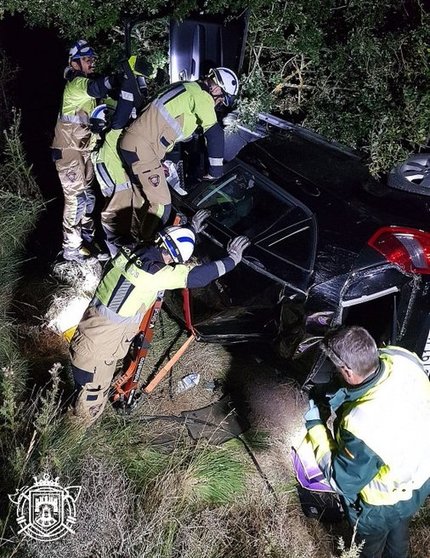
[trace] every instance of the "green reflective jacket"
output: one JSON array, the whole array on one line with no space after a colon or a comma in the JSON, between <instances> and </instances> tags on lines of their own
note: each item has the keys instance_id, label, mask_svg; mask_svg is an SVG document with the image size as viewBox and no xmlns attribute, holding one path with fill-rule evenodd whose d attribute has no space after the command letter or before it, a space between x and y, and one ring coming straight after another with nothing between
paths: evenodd
<instances>
[{"instance_id":1,"label":"green reflective jacket","mask_svg":"<svg viewBox=\"0 0 430 558\"><path fill-rule=\"evenodd\" d=\"M110 130L105 137L103 143L99 149L94 151L91 156L94 166L98 181L100 185L102 193L105 197L109 197L116 191L131 187L130 181L127 174L124 169L119 155L117 146L122 130Z\"/></svg>"},{"instance_id":2,"label":"green reflective jacket","mask_svg":"<svg viewBox=\"0 0 430 558\"><path fill-rule=\"evenodd\" d=\"M144 270L145 264L139 258L135 258L128 249L123 248L119 255L112 259L95 293L96 306L101 304L109 311L109 316L114 320L116 315L118 319L129 318L139 322L148 308L155 302L158 291L181 288L185 288L190 267L184 264L166 265L160 262L157 271L152 264L150 270Z\"/></svg>"},{"instance_id":3,"label":"green reflective jacket","mask_svg":"<svg viewBox=\"0 0 430 558\"><path fill-rule=\"evenodd\" d=\"M364 533L389 526L393 520L413 515L430 491L430 383L417 356L399 347L388 347L380 351L380 369L373 379L355 388L341 388L329 402L337 416L334 438L328 428L319 421L311 421L308 425L308 438L312 444L317 461L333 488L344 496L351 520L359 516L359 531Z\"/></svg>"}]
</instances>

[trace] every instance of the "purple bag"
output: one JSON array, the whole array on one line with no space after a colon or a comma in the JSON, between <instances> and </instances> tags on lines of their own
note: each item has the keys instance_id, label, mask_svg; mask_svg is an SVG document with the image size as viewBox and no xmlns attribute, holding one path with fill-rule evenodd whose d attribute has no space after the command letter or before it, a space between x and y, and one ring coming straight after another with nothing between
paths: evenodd
<instances>
[{"instance_id":1,"label":"purple bag","mask_svg":"<svg viewBox=\"0 0 430 558\"><path fill-rule=\"evenodd\" d=\"M338 495L328 483L317 463L309 440L305 437L301 444L296 448L292 447L292 457L295 474L300 486L296 487L304 516L331 523L337 522L342 520L344 516L341 502Z\"/></svg>"},{"instance_id":2,"label":"purple bag","mask_svg":"<svg viewBox=\"0 0 430 558\"><path fill-rule=\"evenodd\" d=\"M336 493L325 478L317 463L311 446L306 437L297 448L292 447L292 456L295 475L300 485L305 489L317 492L327 492Z\"/></svg>"}]
</instances>

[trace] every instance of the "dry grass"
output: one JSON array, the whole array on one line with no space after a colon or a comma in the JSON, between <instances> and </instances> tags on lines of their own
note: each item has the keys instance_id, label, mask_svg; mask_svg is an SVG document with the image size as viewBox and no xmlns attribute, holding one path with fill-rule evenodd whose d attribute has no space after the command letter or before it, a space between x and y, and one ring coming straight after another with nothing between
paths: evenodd
<instances>
[{"instance_id":1,"label":"dry grass","mask_svg":"<svg viewBox=\"0 0 430 558\"><path fill-rule=\"evenodd\" d=\"M265 491L252 490L244 500L239 502L229 510L229 515L227 520L230 530L231 545L223 556L227 557L240 556L253 556L257 558L262 558L268 556L275 558L287 556L293 558L308 558L316 556L323 558L330 556L330 546L328 537L319 529L316 523L307 521L301 514L296 505L288 494L278 494L278 502L274 502L273 498Z\"/></svg>"},{"instance_id":2,"label":"dry grass","mask_svg":"<svg viewBox=\"0 0 430 558\"><path fill-rule=\"evenodd\" d=\"M75 535L49 545L49 557L103 558L109 556L121 558L147 557L158 558L246 558L250 556L258 558L331 558L335 555L344 558L357 558L357 549L337 549L337 538L345 526L330 532L326 526L304 517L297 499L291 465L290 448L303 434L303 413L306 403L296 385L264 360L218 346L195 343L174 368L172 373L145 402L131 419L126 421L109 407L101 421L85 434L65 419L50 436L41 463L60 474L62 484L82 484L83 492L77 504L78 518ZM202 407L218 399L221 394L204 390L205 383L219 378L244 405L253 431L247 438L261 467L275 491L276 499L269 491L240 444L234 440L221 447L211 447L206 443L194 444L187 436L184 424L159 421L151 423L141 422L142 415L178 415L184 410ZM147 364L147 371L161 365L185 339L178 326L163 313ZM418 558L424 557L420 541L428 540L427 511L414 524L412 539ZM45 544L26 541L15 546L16 557L29 558L47 556ZM174 388L180 377L194 371L201 373L200 385L176 396ZM264 443L254 443L253 436L262 438L265 433ZM166 349L177 338L168 355Z\"/></svg>"},{"instance_id":3,"label":"dry grass","mask_svg":"<svg viewBox=\"0 0 430 558\"><path fill-rule=\"evenodd\" d=\"M28 542L20 555L35 558L70 558L74 557L103 558L110 556L162 558L166 557L243 558L250 556L257 558L312 558L316 556L323 558L332 556L329 536L315 522L305 520L288 494L280 494L278 503L265 491L251 490L234 503L217 506L191 506L188 500L184 498L184 487L189 481L177 468L171 468L157 479L145 492L138 493L120 468L90 457L83 464L82 493L77 506L76 534L54 543L49 543L48 555L46 543Z\"/></svg>"},{"instance_id":4,"label":"dry grass","mask_svg":"<svg viewBox=\"0 0 430 558\"><path fill-rule=\"evenodd\" d=\"M181 411L203 407L212 403L220 398L220 393L212 391L211 384L214 380L222 384L231 365L231 357L224 347L218 345L193 342L174 367L171 372L145 401L139 412L143 414L158 414L179 415ZM162 310L162 317L158 324L152 345L146 361L145 368L147 376L159 369L171 358L187 338L186 334L180 330L179 326L170 318L166 312ZM190 390L177 394L177 384L180 379L193 372L198 372L200 376L199 384Z\"/></svg>"},{"instance_id":5,"label":"dry grass","mask_svg":"<svg viewBox=\"0 0 430 558\"><path fill-rule=\"evenodd\" d=\"M82 489L77 504L77 522L74 528L75 535L68 536L60 541L47 543L28 540L26 552L30 556L37 558L46 558L48 550L50 558L101 557L107 558L126 550L125 546L127 534L132 525L134 493L130 482L117 466L89 457L82 464L83 473L81 483Z\"/></svg>"},{"instance_id":6,"label":"dry grass","mask_svg":"<svg viewBox=\"0 0 430 558\"><path fill-rule=\"evenodd\" d=\"M411 556L414 558L428 558L430 550L430 497L428 497L424 505L418 514L416 515L411 524L411 535L410 540Z\"/></svg>"},{"instance_id":7,"label":"dry grass","mask_svg":"<svg viewBox=\"0 0 430 558\"><path fill-rule=\"evenodd\" d=\"M39 360L58 360L58 358L68 358L68 345L64 339L45 325L34 325L20 324L17 329L20 340L20 346L22 353L26 358L30 358L34 361Z\"/></svg>"}]
</instances>

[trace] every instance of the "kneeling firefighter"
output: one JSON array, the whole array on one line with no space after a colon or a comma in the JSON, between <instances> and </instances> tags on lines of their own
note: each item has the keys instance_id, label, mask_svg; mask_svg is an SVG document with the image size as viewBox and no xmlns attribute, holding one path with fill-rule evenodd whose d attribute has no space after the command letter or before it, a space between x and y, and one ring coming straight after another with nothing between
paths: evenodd
<instances>
[{"instance_id":1,"label":"kneeling firefighter","mask_svg":"<svg viewBox=\"0 0 430 558\"><path fill-rule=\"evenodd\" d=\"M226 248L228 254L225 258L192 267L185 264L193 254L195 242L195 234L202 230L204 221L209 215L206 210L200 210L193 217L190 228L174 226L168 227L158 233L155 244L149 247L138 248L134 251L124 248L108 263L103 276L71 342L70 351L73 375L78 392L73 412L88 425L101 415L109 396L109 390L118 359L125 357L134 338L138 332L143 316L156 300L158 292L171 289L203 287L234 268L241 261L243 252L250 244L246 236L235 237Z\"/></svg>"}]
</instances>

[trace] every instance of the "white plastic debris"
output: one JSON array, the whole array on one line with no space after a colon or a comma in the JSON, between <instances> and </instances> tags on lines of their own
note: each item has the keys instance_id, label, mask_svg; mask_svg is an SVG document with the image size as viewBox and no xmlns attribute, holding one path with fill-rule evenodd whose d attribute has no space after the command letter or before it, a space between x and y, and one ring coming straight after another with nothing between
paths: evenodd
<instances>
[{"instance_id":1,"label":"white plastic debris","mask_svg":"<svg viewBox=\"0 0 430 558\"><path fill-rule=\"evenodd\" d=\"M177 385L177 393L181 393L190 389L194 387L199 384L200 378L200 374L198 373L191 373L180 380Z\"/></svg>"}]
</instances>

